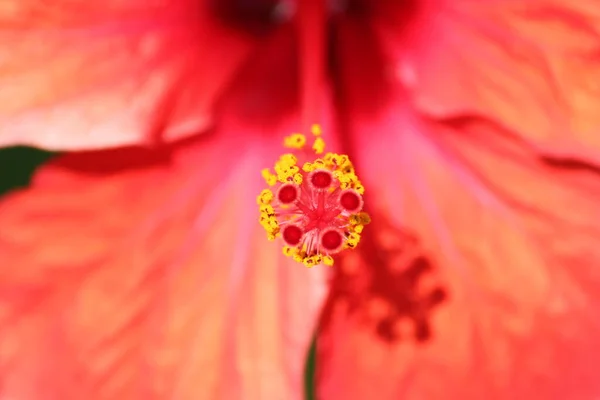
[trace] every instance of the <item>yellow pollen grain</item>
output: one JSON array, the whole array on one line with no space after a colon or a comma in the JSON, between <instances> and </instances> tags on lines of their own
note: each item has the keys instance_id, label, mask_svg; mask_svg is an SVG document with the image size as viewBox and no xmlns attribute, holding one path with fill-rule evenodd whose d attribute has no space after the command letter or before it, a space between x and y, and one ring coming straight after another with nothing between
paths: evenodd
<instances>
[{"instance_id":1,"label":"yellow pollen grain","mask_svg":"<svg viewBox=\"0 0 600 400\"><path fill-rule=\"evenodd\" d=\"M305 257L299 252L297 252L293 254L292 258L296 261L302 264Z\"/></svg>"},{"instance_id":2,"label":"yellow pollen grain","mask_svg":"<svg viewBox=\"0 0 600 400\"><path fill-rule=\"evenodd\" d=\"M353 171L353 167L347 155L343 154L331 153L332 152L325 154L324 159L327 163L331 165L333 169L339 169L340 171L351 172L347 170L350 169Z\"/></svg>"},{"instance_id":3,"label":"yellow pollen grain","mask_svg":"<svg viewBox=\"0 0 600 400\"><path fill-rule=\"evenodd\" d=\"M363 229L364 229L364 225L357 225L352 228L353 232L360 233L358 234L362 233Z\"/></svg>"},{"instance_id":4,"label":"yellow pollen grain","mask_svg":"<svg viewBox=\"0 0 600 400\"><path fill-rule=\"evenodd\" d=\"M354 183L353 187L359 194L363 195L365 191L364 186L359 182L355 182L357 183Z\"/></svg>"},{"instance_id":5,"label":"yellow pollen grain","mask_svg":"<svg viewBox=\"0 0 600 400\"><path fill-rule=\"evenodd\" d=\"M270 216L275 216L275 212L273 207L271 205L267 204L261 204L260 206L260 210L261 216L269 217Z\"/></svg>"},{"instance_id":6,"label":"yellow pollen grain","mask_svg":"<svg viewBox=\"0 0 600 400\"><path fill-rule=\"evenodd\" d=\"M297 173L293 175L293 180L295 184L299 185L303 182L303 178L302 174L298 173Z\"/></svg>"},{"instance_id":7,"label":"yellow pollen grain","mask_svg":"<svg viewBox=\"0 0 600 400\"><path fill-rule=\"evenodd\" d=\"M321 136L322 134L322 130L320 125L318 124L313 124L311 127L311 133L315 136Z\"/></svg>"},{"instance_id":8,"label":"yellow pollen grain","mask_svg":"<svg viewBox=\"0 0 600 400\"><path fill-rule=\"evenodd\" d=\"M312 256L306 257L302 261L305 266L309 268L313 267L316 265L320 264L322 261L322 256L317 254Z\"/></svg>"},{"instance_id":9,"label":"yellow pollen grain","mask_svg":"<svg viewBox=\"0 0 600 400\"><path fill-rule=\"evenodd\" d=\"M306 139L305 135L298 133L296 133L291 135L284 138L284 146L288 148L298 149L302 149L305 145L306 143Z\"/></svg>"},{"instance_id":10,"label":"yellow pollen grain","mask_svg":"<svg viewBox=\"0 0 600 400\"><path fill-rule=\"evenodd\" d=\"M314 161L312 165L316 168L314 169L320 168L324 168L326 167L326 163L321 159L319 158L315 160Z\"/></svg>"},{"instance_id":11,"label":"yellow pollen grain","mask_svg":"<svg viewBox=\"0 0 600 400\"><path fill-rule=\"evenodd\" d=\"M347 238L348 242L351 242L357 244L360 240L360 234L353 232L355 233L350 233Z\"/></svg>"},{"instance_id":12,"label":"yellow pollen grain","mask_svg":"<svg viewBox=\"0 0 600 400\"><path fill-rule=\"evenodd\" d=\"M358 234L358 238L360 239L360 234L363 230L365 225L369 224L371 221L370 216L365 212L361 212L358 214L354 214L349 217L350 232Z\"/></svg>"},{"instance_id":13,"label":"yellow pollen grain","mask_svg":"<svg viewBox=\"0 0 600 400\"><path fill-rule=\"evenodd\" d=\"M277 180L277 176L271 173L271 171L267 168L266 168L261 171L261 174L268 186L273 186L276 184Z\"/></svg>"},{"instance_id":14,"label":"yellow pollen grain","mask_svg":"<svg viewBox=\"0 0 600 400\"><path fill-rule=\"evenodd\" d=\"M350 166L351 164L347 155L343 154L342 155L338 155L338 165L342 168L343 168L349 164Z\"/></svg>"},{"instance_id":15,"label":"yellow pollen grain","mask_svg":"<svg viewBox=\"0 0 600 400\"><path fill-rule=\"evenodd\" d=\"M313 165L313 164L309 162L305 162L302 167L302 170L306 172L310 172L316 169Z\"/></svg>"},{"instance_id":16,"label":"yellow pollen grain","mask_svg":"<svg viewBox=\"0 0 600 400\"><path fill-rule=\"evenodd\" d=\"M260 205L266 205L271 204L272 201L274 197L274 195L272 191L268 189L264 189L257 198L257 203Z\"/></svg>"},{"instance_id":17,"label":"yellow pollen grain","mask_svg":"<svg viewBox=\"0 0 600 400\"><path fill-rule=\"evenodd\" d=\"M332 266L334 265L334 261L333 257L327 255L323 257L323 264L325 264L327 266Z\"/></svg>"},{"instance_id":18,"label":"yellow pollen grain","mask_svg":"<svg viewBox=\"0 0 600 400\"><path fill-rule=\"evenodd\" d=\"M355 173L354 170L353 166L350 164L346 164L342 166L341 169L342 172L350 174L350 173L353 174Z\"/></svg>"},{"instance_id":19,"label":"yellow pollen grain","mask_svg":"<svg viewBox=\"0 0 600 400\"><path fill-rule=\"evenodd\" d=\"M299 169L296 165L297 159L294 155L290 154L283 154L280 158L276 163L274 167L276 174L276 178L278 181L283 183L289 180L293 179L294 175L298 173Z\"/></svg>"},{"instance_id":20,"label":"yellow pollen grain","mask_svg":"<svg viewBox=\"0 0 600 400\"><path fill-rule=\"evenodd\" d=\"M316 154L321 154L324 152L325 148L325 144L324 140L320 137L317 137L314 142L312 147Z\"/></svg>"},{"instance_id":21,"label":"yellow pollen grain","mask_svg":"<svg viewBox=\"0 0 600 400\"><path fill-rule=\"evenodd\" d=\"M267 219L269 220L264 220L260 223L267 232L269 236L275 236L278 232L278 227L277 222L272 220L273 219Z\"/></svg>"},{"instance_id":22,"label":"yellow pollen grain","mask_svg":"<svg viewBox=\"0 0 600 400\"><path fill-rule=\"evenodd\" d=\"M355 217L358 222L359 223L365 225L369 224L371 221L371 219L368 213L364 212L361 212L357 214L356 213Z\"/></svg>"}]
</instances>

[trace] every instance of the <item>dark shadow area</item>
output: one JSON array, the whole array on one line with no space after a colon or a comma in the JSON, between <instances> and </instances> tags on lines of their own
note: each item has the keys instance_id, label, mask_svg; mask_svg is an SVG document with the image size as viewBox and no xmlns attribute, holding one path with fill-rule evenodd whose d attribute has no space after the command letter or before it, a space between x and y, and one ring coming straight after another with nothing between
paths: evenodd
<instances>
[{"instance_id":1,"label":"dark shadow area","mask_svg":"<svg viewBox=\"0 0 600 400\"><path fill-rule=\"evenodd\" d=\"M217 120L222 119L228 115L232 115L245 125L253 127L272 127L299 109L299 65L298 44L294 24L287 23L279 26L273 33L262 40L251 54L236 76L225 90L216 107Z\"/></svg>"},{"instance_id":2,"label":"dark shadow area","mask_svg":"<svg viewBox=\"0 0 600 400\"><path fill-rule=\"evenodd\" d=\"M541 161L547 165L551 167L565 170L578 171L584 171L596 174L600 174L600 165L587 161L575 158L546 156L541 156Z\"/></svg>"},{"instance_id":3,"label":"dark shadow area","mask_svg":"<svg viewBox=\"0 0 600 400\"><path fill-rule=\"evenodd\" d=\"M398 46L403 46L401 40L409 23L419 11L418 2L413 0L381 0L377 1L361 0L348 0L343 2L346 6L341 12L331 16L329 25L328 60L328 72L330 80L333 84L333 91L336 108L360 118L372 118L385 111L392 98L393 92L399 90L395 76L396 54L389 54L375 28L380 27L397 39Z\"/></svg>"},{"instance_id":4,"label":"dark shadow area","mask_svg":"<svg viewBox=\"0 0 600 400\"><path fill-rule=\"evenodd\" d=\"M209 0L207 4L213 16L226 26L246 34L260 37L270 33L276 25L276 10L280 0Z\"/></svg>"},{"instance_id":5,"label":"dark shadow area","mask_svg":"<svg viewBox=\"0 0 600 400\"><path fill-rule=\"evenodd\" d=\"M364 16L352 14L348 15L343 14L333 19L329 27L328 60L328 72L330 80L334 87L334 98L337 108L343 107L345 111L352 114L356 117L373 117L386 110L386 106L391 97L393 89L390 84L386 69L388 63L380 42L373 31L368 21Z\"/></svg>"}]
</instances>

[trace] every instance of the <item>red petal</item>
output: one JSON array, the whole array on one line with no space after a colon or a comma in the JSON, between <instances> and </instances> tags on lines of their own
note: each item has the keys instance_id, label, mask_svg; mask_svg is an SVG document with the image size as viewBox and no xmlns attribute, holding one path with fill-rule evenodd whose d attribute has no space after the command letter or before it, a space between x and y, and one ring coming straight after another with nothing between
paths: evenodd
<instances>
[{"instance_id":1,"label":"red petal","mask_svg":"<svg viewBox=\"0 0 600 400\"><path fill-rule=\"evenodd\" d=\"M0 145L20 143L56 149L89 149L136 143L169 140L196 133L209 125L214 102L253 46L252 38L240 36L220 25L208 10L210 2L184 0L149 4L143 1L77 2L46 3L33 0L7 0L0 10L0 120Z\"/></svg>"},{"instance_id":2,"label":"red petal","mask_svg":"<svg viewBox=\"0 0 600 400\"><path fill-rule=\"evenodd\" d=\"M259 170L273 158L273 147L251 140L257 134L227 126L230 136L208 134L197 141L152 152L126 151L98 153L112 161L99 166L91 155L69 155L42 169L31 188L7 197L0 204L0 344L0 397L26 400L55 399L301 399L303 365L323 287L321 269L307 270L282 255L279 245L267 241L257 219L256 196L262 186Z\"/></svg>"},{"instance_id":3,"label":"red petal","mask_svg":"<svg viewBox=\"0 0 600 400\"><path fill-rule=\"evenodd\" d=\"M539 157L521 137L483 120L467 119L442 122L425 121L407 111L407 104L398 104L377 126L357 123L355 148L359 170L367 191L366 204L376 204L372 226L366 227L358 254L348 256L341 262L324 318L324 329L319 340L319 399L474 399L592 399L600 396L596 355L600 353L600 249L598 245L600 212L600 172L581 165L570 165Z\"/></svg>"},{"instance_id":4,"label":"red petal","mask_svg":"<svg viewBox=\"0 0 600 400\"><path fill-rule=\"evenodd\" d=\"M600 63L598 55L600 50L598 39L600 20L597 1L590 0L568 3L559 0L507 1L452 0L446 1L424 2L410 29L400 32L395 25L380 24L382 36L397 59L396 70L401 80L413 90L420 109L432 115L443 116L462 114L474 114L498 120L549 154L583 158L600 165L600 138L596 129L600 125L599 100Z\"/></svg>"}]
</instances>

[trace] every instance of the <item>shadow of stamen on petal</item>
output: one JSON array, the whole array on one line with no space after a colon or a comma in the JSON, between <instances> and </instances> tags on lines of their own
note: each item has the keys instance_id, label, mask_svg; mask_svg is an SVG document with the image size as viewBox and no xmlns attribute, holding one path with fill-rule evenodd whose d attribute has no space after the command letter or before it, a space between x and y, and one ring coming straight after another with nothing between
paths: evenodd
<instances>
[{"instance_id":1,"label":"shadow of stamen on petal","mask_svg":"<svg viewBox=\"0 0 600 400\"><path fill-rule=\"evenodd\" d=\"M410 232L389 226L375 216L371 225L363 236L363 241L356 252L343 253L340 257L331 282L331 293L322 315L321 328L326 328L333 317L334 309L340 304L344 304L348 317L355 317L361 326L368 330L381 341L392 343L406 340L423 343L435 336L435 328L431 323L432 316L436 309L448 299L447 289L440 282L433 262L421 245L417 237Z\"/></svg>"}]
</instances>

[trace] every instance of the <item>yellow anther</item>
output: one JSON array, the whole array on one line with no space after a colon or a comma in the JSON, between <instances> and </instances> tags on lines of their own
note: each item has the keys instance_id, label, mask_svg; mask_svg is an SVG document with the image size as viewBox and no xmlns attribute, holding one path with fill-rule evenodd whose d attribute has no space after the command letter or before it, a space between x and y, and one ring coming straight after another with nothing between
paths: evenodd
<instances>
[{"instance_id":1,"label":"yellow anther","mask_svg":"<svg viewBox=\"0 0 600 400\"><path fill-rule=\"evenodd\" d=\"M275 215L275 211L273 207L269 204L262 204L261 203L260 208L261 215L268 216L273 216Z\"/></svg>"},{"instance_id":2,"label":"yellow anther","mask_svg":"<svg viewBox=\"0 0 600 400\"><path fill-rule=\"evenodd\" d=\"M313 124L311 127L311 131L314 136L321 136L322 134L322 130L320 125L318 124Z\"/></svg>"},{"instance_id":3,"label":"yellow anther","mask_svg":"<svg viewBox=\"0 0 600 400\"><path fill-rule=\"evenodd\" d=\"M273 186L276 184L277 180L277 176L271 173L271 171L267 168L266 168L261 171L262 176L265 180L268 186Z\"/></svg>"},{"instance_id":4,"label":"yellow anther","mask_svg":"<svg viewBox=\"0 0 600 400\"><path fill-rule=\"evenodd\" d=\"M274 168L277 175L276 179L281 182L285 182L293 178L293 176L299 172L299 169L296 165L297 158L291 154L283 154L280 158L276 163Z\"/></svg>"},{"instance_id":5,"label":"yellow anther","mask_svg":"<svg viewBox=\"0 0 600 400\"><path fill-rule=\"evenodd\" d=\"M259 222L263 228L268 232L266 233L273 233L271 232L275 229L271 222L268 218L261 218L259 221Z\"/></svg>"},{"instance_id":6,"label":"yellow anther","mask_svg":"<svg viewBox=\"0 0 600 400\"><path fill-rule=\"evenodd\" d=\"M337 165L341 167L343 167L349 164L350 166L351 164L347 155L343 154L342 155L338 155L337 161Z\"/></svg>"},{"instance_id":7,"label":"yellow anther","mask_svg":"<svg viewBox=\"0 0 600 400\"><path fill-rule=\"evenodd\" d=\"M362 224L366 225L370 223L371 221L371 219L368 213L364 212L362 212L358 214Z\"/></svg>"},{"instance_id":8,"label":"yellow anther","mask_svg":"<svg viewBox=\"0 0 600 400\"><path fill-rule=\"evenodd\" d=\"M280 158L280 162L285 163L291 166L292 165L296 165L297 159L297 157L290 153L286 153L288 154L283 154Z\"/></svg>"},{"instance_id":9,"label":"yellow anther","mask_svg":"<svg viewBox=\"0 0 600 400\"><path fill-rule=\"evenodd\" d=\"M357 176L353 173L345 173L341 171L335 171L334 173L334 177L336 177L340 182L349 184L357 182L358 180Z\"/></svg>"},{"instance_id":10,"label":"yellow anther","mask_svg":"<svg viewBox=\"0 0 600 400\"><path fill-rule=\"evenodd\" d=\"M314 167L312 163L308 162L305 162L303 166L302 165L302 170L306 172L310 172L317 168L315 167Z\"/></svg>"},{"instance_id":11,"label":"yellow anther","mask_svg":"<svg viewBox=\"0 0 600 400\"><path fill-rule=\"evenodd\" d=\"M317 159L311 164L316 168L322 168L326 167L326 163L321 159Z\"/></svg>"},{"instance_id":12,"label":"yellow anther","mask_svg":"<svg viewBox=\"0 0 600 400\"><path fill-rule=\"evenodd\" d=\"M279 232L279 225L275 217L271 216L267 218L263 218L261 215L260 223L265 229L268 233L273 234L275 234Z\"/></svg>"},{"instance_id":13,"label":"yellow anther","mask_svg":"<svg viewBox=\"0 0 600 400\"><path fill-rule=\"evenodd\" d=\"M330 266L334 265L334 260L331 256L327 255L323 257L323 264Z\"/></svg>"},{"instance_id":14,"label":"yellow anther","mask_svg":"<svg viewBox=\"0 0 600 400\"><path fill-rule=\"evenodd\" d=\"M341 170L343 173L350 174L355 174L355 172L352 164L348 163L341 166Z\"/></svg>"},{"instance_id":15,"label":"yellow anther","mask_svg":"<svg viewBox=\"0 0 600 400\"><path fill-rule=\"evenodd\" d=\"M335 153L326 153L324 157L323 158L328 167L332 170L336 170L338 168L339 164L339 155Z\"/></svg>"},{"instance_id":16,"label":"yellow anther","mask_svg":"<svg viewBox=\"0 0 600 400\"><path fill-rule=\"evenodd\" d=\"M352 164L349 160L348 156L344 154L328 153L324 156L324 160L329 164L336 169L340 170L343 172L351 172L347 170L348 168L353 169Z\"/></svg>"},{"instance_id":17,"label":"yellow anther","mask_svg":"<svg viewBox=\"0 0 600 400\"><path fill-rule=\"evenodd\" d=\"M297 248L292 247L288 246L284 246L283 249L283 254L289 257L293 257L297 252Z\"/></svg>"},{"instance_id":18,"label":"yellow anther","mask_svg":"<svg viewBox=\"0 0 600 400\"><path fill-rule=\"evenodd\" d=\"M348 236L347 240L350 242L351 241L357 243L360 241L360 234L358 233L350 233Z\"/></svg>"},{"instance_id":19,"label":"yellow anther","mask_svg":"<svg viewBox=\"0 0 600 400\"><path fill-rule=\"evenodd\" d=\"M296 161L297 161L296 157L291 154L285 154L280 157L280 158L275 164L275 172L288 169L294 166L296 166Z\"/></svg>"},{"instance_id":20,"label":"yellow anther","mask_svg":"<svg viewBox=\"0 0 600 400\"><path fill-rule=\"evenodd\" d=\"M354 225L363 224L361 225L366 225L370 223L371 221L369 214L365 212L361 212L357 214L355 214L350 216L349 220L350 224Z\"/></svg>"},{"instance_id":21,"label":"yellow anther","mask_svg":"<svg viewBox=\"0 0 600 400\"><path fill-rule=\"evenodd\" d=\"M284 146L288 148L301 149L303 148L306 143L306 139L305 135L298 133L296 133L289 136L285 137L284 142Z\"/></svg>"},{"instance_id":22,"label":"yellow anther","mask_svg":"<svg viewBox=\"0 0 600 400\"><path fill-rule=\"evenodd\" d=\"M257 203L260 205L266 205L271 203L274 197L273 193L272 191L268 189L264 189L257 198Z\"/></svg>"},{"instance_id":23,"label":"yellow anther","mask_svg":"<svg viewBox=\"0 0 600 400\"><path fill-rule=\"evenodd\" d=\"M360 224L353 227L352 226L352 231L361 234L364 228L364 225Z\"/></svg>"},{"instance_id":24,"label":"yellow anther","mask_svg":"<svg viewBox=\"0 0 600 400\"><path fill-rule=\"evenodd\" d=\"M364 186L359 182L355 182L353 185L353 187L359 194L363 195L365 191Z\"/></svg>"},{"instance_id":25,"label":"yellow anther","mask_svg":"<svg viewBox=\"0 0 600 400\"><path fill-rule=\"evenodd\" d=\"M317 137L314 142L312 147L316 154L321 154L324 152L325 148L325 144L324 140L320 137Z\"/></svg>"},{"instance_id":26,"label":"yellow anther","mask_svg":"<svg viewBox=\"0 0 600 400\"><path fill-rule=\"evenodd\" d=\"M340 181L340 187L343 189L352 188L356 188L357 185L362 186L359 181L357 177L353 172L345 173L341 171L335 171L333 176ZM359 189L355 189L359 192L360 193ZM364 191L364 187L362 190Z\"/></svg>"},{"instance_id":27,"label":"yellow anther","mask_svg":"<svg viewBox=\"0 0 600 400\"><path fill-rule=\"evenodd\" d=\"M309 268L313 267L316 265L320 264L322 260L322 256L318 255L314 255L314 256L307 257L302 261L305 266Z\"/></svg>"},{"instance_id":28,"label":"yellow anther","mask_svg":"<svg viewBox=\"0 0 600 400\"><path fill-rule=\"evenodd\" d=\"M293 180L295 184L299 185L303 182L303 178L302 174L298 173L297 173L293 175Z\"/></svg>"},{"instance_id":29,"label":"yellow anther","mask_svg":"<svg viewBox=\"0 0 600 400\"><path fill-rule=\"evenodd\" d=\"M305 257L302 253L298 252L296 252L296 253L292 255L293 259L297 262L303 263Z\"/></svg>"},{"instance_id":30,"label":"yellow anther","mask_svg":"<svg viewBox=\"0 0 600 400\"><path fill-rule=\"evenodd\" d=\"M296 166L290 166L289 168L276 171L278 172L277 177L278 181L282 182L282 183L286 182L294 177L299 172L299 168Z\"/></svg>"},{"instance_id":31,"label":"yellow anther","mask_svg":"<svg viewBox=\"0 0 600 400\"><path fill-rule=\"evenodd\" d=\"M309 258L305 258L303 261L303 264L308 268L310 268L314 266L315 265L314 262L310 256Z\"/></svg>"},{"instance_id":32,"label":"yellow anther","mask_svg":"<svg viewBox=\"0 0 600 400\"><path fill-rule=\"evenodd\" d=\"M348 236L344 247L348 248L352 248L352 249L356 247L360 241L360 234L356 232L350 232Z\"/></svg>"}]
</instances>

